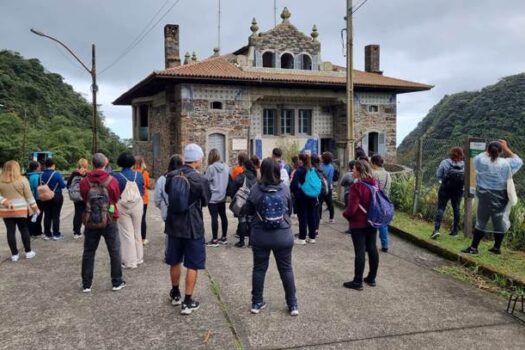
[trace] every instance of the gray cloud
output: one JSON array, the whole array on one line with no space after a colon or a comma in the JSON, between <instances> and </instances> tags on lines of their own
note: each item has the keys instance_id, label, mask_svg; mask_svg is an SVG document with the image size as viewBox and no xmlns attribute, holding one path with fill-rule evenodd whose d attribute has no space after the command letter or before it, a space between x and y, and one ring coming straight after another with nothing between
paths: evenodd
<instances>
[{"instance_id":1,"label":"gray cloud","mask_svg":"<svg viewBox=\"0 0 525 350\"><path fill-rule=\"evenodd\" d=\"M495 82L501 77L525 71L525 2L521 0L369 0L355 15L354 25L355 35L354 56L356 69L363 69L363 46L373 42L381 45L381 67L386 75L437 85L432 91L400 95L398 113L399 142L443 95L466 90L474 90ZM29 28L34 27L59 38L68 44L89 64L91 42L97 45L97 63L99 71L111 64L139 33L166 0L113 0L109 1L53 0L20 0L16 1L2 1L0 5L0 47L17 51L26 57L38 57L48 70L59 73L80 92L89 97L90 77L65 53L50 42L30 33ZM196 51L201 58L211 55L213 47L217 45L217 0L182 0L141 43L117 64L99 77L101 103L109 127L122 137L131 137L130 108L111 106L112 100L154 70L163 68L163 24L178 23L181 27L181 52ZM310 33L313 23L319 28L323 59L343 65L345 60L342 54L340 31L344 26L345 1L278 0L279 13L284 5L292 11L292 22L302 31ZM252 17L256 17L262 32L273 27L273 1L241 0L222 0L222 53L230 52L246 44ZM165 9L176 1L168 0Z\"/></svg>"}]
</instances>

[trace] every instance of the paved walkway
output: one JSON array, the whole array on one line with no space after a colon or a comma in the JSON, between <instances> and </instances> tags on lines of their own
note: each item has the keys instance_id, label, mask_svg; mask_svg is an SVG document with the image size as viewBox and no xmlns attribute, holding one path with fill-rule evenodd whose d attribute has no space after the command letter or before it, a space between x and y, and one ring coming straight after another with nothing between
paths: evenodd
<instances>
[{"instance_id":1,"label":"paved walkway","mask_svg":"<svg viewBox=\"0 0 525 350\"><path fill-rule=\"evenodd\" d=\"M432 271L433 267L448 263L438 257L394 237L390 254L382 254L377 287L358 292L342 288L341 284L352 277L353 257L351 239L341 232L346 228L338 212L338 224L322 226L318 244L296 247L294 251L294 266L301 315L295 319L287 315L281 283L273 260L267 276L265 297L269 307L258 315L250 315L251 250L234 248L232 239L227 247L208 248L208 272L200 274L195 297L202 303L201 309L188 317L181 316L178 309L169 304L168 295L170 285L167 268L162 262L164 240L159 212L151 207L148 213L150 245L145 248L145 263L140 269L124 272L128 287L119 292L110 292L109 263L105 246L99 247L92 295L80 293L80 265L83 240L73 240L71 231L72 205L66 202L63 215L63 229L66 239L60 242L32 241L37 258L11 263L7 258L9 254L3 224L0 231L0 349L286 349L381 349L479 348L522 349L525 342L525 328L504 313L505 303L491 295ZM236 224L232 218L229 232L234 233Z\"/></svg>"}]
</instances>

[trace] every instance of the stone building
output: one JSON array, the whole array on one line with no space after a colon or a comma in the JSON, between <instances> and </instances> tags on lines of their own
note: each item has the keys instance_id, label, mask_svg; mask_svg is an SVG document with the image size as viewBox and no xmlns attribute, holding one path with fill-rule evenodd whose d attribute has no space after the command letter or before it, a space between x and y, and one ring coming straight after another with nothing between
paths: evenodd
<instances>
[{"instance_id":1,"label":"stone building","mask_svg":"<svg viewBox=\"0 0 525 350\"><path fill-rule=\"evenodd\" d=\"M210 58L199 61L195 55L186 54L182 65L179 53L179 25L166 25L164 30L165 40L165 69L152 73L118 98L113 104L132 106L134 152L145 156L155 175L165 172L170 154L181 153L185 144L192 142L202 145L206 154L213 148L218 148L224 159L234 163L238 152L246 151L266 158L276 146L302 149L309 140L316 140L317 152L330 151L342 158L341 150L336 145L346 142L346 69L321 59L321 45L315 24L309 37L290 23L291 13L285 8L282 14L282 23L267 32L260 33L255 18L250 28L252 33L247 45L230 54L220 56L217 48ZM370 45L365 48L365 71L354 70L355 130L354 138L369 154L378 153L395 162L396 152L396 95L402 93L430 90L432 86L384 76L380 69L379 45Z\"/></svg>"}]
</instances>

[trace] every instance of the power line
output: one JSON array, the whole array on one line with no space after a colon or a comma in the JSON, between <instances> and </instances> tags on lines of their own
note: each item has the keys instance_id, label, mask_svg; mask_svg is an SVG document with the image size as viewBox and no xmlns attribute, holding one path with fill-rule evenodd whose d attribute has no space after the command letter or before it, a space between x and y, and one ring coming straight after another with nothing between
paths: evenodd
<instances>
[{"instance_id":1,"label":"power line","mask_svg":"<svg viewBox=\"0 0 525 350\"><path fill-rule=\"evenodd\" d=\"M134 41L132 41L130 45L110 64L105 68L98 73L99 75L103 73L111 68L142 42L149 33L166 17L169 13L181 0L178 0L170 6L162 16L152 25L146 30L149 24L154 21L154 20L163 9L170 0L166 0L166 1L152 18Z\"/></svg>"},{"instance_id":2,"label":"power line","mask_svg":"<svg viewBox=\"0 0 525 350\"><path fill-rule=\"evenodd\" d=\"M362 6L368 2L368 0L364 0L363 2L354 9L353 8L352 14L353 14L359 10Z\"/></svg>"}]
</instances>

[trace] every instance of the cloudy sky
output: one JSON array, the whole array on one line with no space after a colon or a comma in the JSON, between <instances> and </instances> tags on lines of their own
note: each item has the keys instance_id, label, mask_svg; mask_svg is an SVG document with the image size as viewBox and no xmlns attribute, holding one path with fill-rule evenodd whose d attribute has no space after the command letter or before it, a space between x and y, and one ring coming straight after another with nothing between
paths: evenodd
<instances>
[{"instance_id":1,"label":"cloudy sky","mask_svg":"<svg viewBox=\"0 0 525 350\"><path fill-rule=\"evenodd\" d=\"M18 51L27 58L37 57L48 70L59 73L89 100L90 76L58 46L29 32L32 27L54 36L65 42L89 64L92 42L97 45L97 64L99 72L112 65L99 76L99 99L109 127L122 137L131 137L130 107L111 106L113 100L152 71L163 68L163 25L169 23L176 23L181 25L181 52L196 51L200 58L209 56L217 43L218 0L20 0L14 1L0 0L0 48ZM403 139L444 95L467 90L477 90L505 76L525 71L525 0L368 0L354 16L355 39L354 48L355 69L363 69L364 46L373 43L381 45L381 67L385 75L436 85L432 91L400 95L398 110L398 143ZM315 23L319 29L323 60L343 65L345 61L342 50L340 31L344 26L345 0L277 0L279 11L286 5L292 13L291 22L307 34ZM273 0L222 0L222 53L230 52L246 44L252 17L256 17L262 32L274 26ZM146 34L142 41L115 63L116 59L142 34ZM146 30L163 17L151 31ZM354 0L356 6L364 0Z\"/></svg>"}]
</instances>

